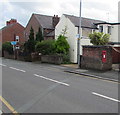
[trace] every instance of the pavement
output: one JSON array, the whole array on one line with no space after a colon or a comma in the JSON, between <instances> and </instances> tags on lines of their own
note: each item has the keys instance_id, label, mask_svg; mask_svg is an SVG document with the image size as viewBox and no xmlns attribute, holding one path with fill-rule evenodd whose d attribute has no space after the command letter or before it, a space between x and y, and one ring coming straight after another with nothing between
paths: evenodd
<instances>
[{"instance_id":1,"label":"pavement","mask_svg":"<svg viewBox=\"0 0 120 115\"><path fill-rule=\"evenodd\" d=\"M119 64L113 64L112 66L112 70L106 71L93 70L89 70L83 69L78 68L78 65L76 64L65 64L60 66L66 67L67 68L63 71L67 72L81 75L86 76L92 77L100 79L112 81L116 82L120 82L120 77Z\"/></svg>"}]
</instances>

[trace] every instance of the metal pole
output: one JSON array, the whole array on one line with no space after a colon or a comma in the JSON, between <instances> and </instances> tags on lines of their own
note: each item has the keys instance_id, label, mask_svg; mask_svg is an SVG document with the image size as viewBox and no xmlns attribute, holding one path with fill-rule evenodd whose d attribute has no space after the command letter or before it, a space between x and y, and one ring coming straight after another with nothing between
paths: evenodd
<instances>
[{"instance_id":1,"label":"metal pole","mask_svg":"<svg viewBox=\"0 0 120 115\"><path fill-rule=\"evenodd\" d=\"M79 35L78 42L78 46L77 55L78 53L77 58L78 64L78 68L80 68L80 62L81 64L80 59L81 61L80 56L80 45L81 33L81 18L82 20L81 15L81 8L82 4L81 0L80 1L80 8L79 21L79 29L78 33Z\"/></svg>"}]
</instances>

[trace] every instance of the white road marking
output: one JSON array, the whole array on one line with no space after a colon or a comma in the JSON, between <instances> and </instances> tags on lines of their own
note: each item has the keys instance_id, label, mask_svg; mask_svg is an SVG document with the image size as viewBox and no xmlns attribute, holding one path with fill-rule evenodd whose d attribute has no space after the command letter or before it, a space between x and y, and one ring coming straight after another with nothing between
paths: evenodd
<instances>
[{"instance_id":1,"label":"white road marking","mask_svg":"<svg viewBox=\"0 0 120 115\"><path fill-rule=\"evenodd\" d=\"M120 102L119 100L109 97L103 95L93 92L92 93L92 94L106 99L117 102Z\"/></svg>"},{"instance_id":2,"label":"white road marking","mask_svg":"<svg viewBox=\"0 0 120 115\"><path fill-rule=\"evenodd\" d=\"M62 84L60 85L71 86L69 84L58 81L53 79L47 78L46 77L35 74L34 75L34 76L42 78L46 80L47 80L57 83Z\"/></svg>"},{"instance_id":3,"label":"white road marking","mask_svg":"<svg viewBox=\"0 0 120 115\"><path fill-rule=\"evenodd\" d=\"M11 69L18 70L16 71L26 72L26 71L19 69L12 67L8 67Z\"/></svg>"},{"instance_id":4,"label":"white road marking","mask_svg":"<svg viewBox=\"0 0 120 115\"><path fill-rule=\"evenodd\" d=\"M0 66L2 66L6 67L6 65L0 63Z\"/></svg>"}]
</instances>

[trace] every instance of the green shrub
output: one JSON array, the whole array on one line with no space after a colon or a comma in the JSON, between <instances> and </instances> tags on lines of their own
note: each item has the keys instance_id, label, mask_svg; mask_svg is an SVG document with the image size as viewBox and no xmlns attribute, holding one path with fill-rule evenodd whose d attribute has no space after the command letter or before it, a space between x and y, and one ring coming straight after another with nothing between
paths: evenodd
<instances>
[{"instance_id":1,"label":"green shrub","mask_svg":"<svg viewBox=\"0 0 120 115\"><path fill-rule=\"evenodd\" d=\"M35 49L36 51L42 53L44 55L50 55L55 54L55 40L44 40L46 41L39 42L36 44Z\"/></svg>"},{"instance_id":2,"label":"green shrub","mask_svg":"<svg viewBox=\"0 0 120 115\"><path fill-rule=\"evenodd\" d=\"M28 41L27 40L24 44L24 51L30 53L34 52L35 50L35 46L36 42L34 38L34 31L32 27L31 26L30 33Z\"/></svg>"},{"instance_id":3,"label":"green shrub","mask_svg":"<svg viewBox=\"0 0 120 115\"><path fill-rule=\"evenodd\" d=\"M65 64L70 64L71 62L70 63L70 58L69 54L60 54L61 57L62 55L63 61L62 63Z\"/></svg>"},{"instance_id":4,"label":"green shrub","mask_svg":"<svg viewBox=\"0 0 120 115\"><path fill-rule=\"evenodd\" d=\"M13 47L10 42L6 42L2 44L2 49L3 51L7 51L9 54L13 54L14 52L13 51Z\"/></svg>"},{"instance_id":5,"label":"green shrub","mask_svg":"<svg viewBox=\"0 0 120 115\"><path fill-rule=\"evenodd\" d=\"M98 32L94 32L93 34L89 34L90 40L91 38L91 43L94 45L106 45L109 41L110 35L108 34L106 34Z\"/></svg>"},{"instance_id":6,"label":"green shrub","mask_svg":"<svg viewBox=\"0 0 120 115\"><path fill-rule=\"evenodd\" d=\"M24 51L30 53L34 52L35 51L35 47L36 41L32 40L29 39L28 41L24 43Z\"/></svg>"},{"instance_id":7,"label":"green shrub","mask_svg":"<svg viewBox=\"0 0 120 115\"><path fill-rule=\"evenodd\" d=\"M68 54L69 53L69 49L70 47L66 39L66 38L68 38L63 35L59 35L57 40L56 41L55 45L56 47L56 53L61 54Z\"/></svg>"}]
</instances>

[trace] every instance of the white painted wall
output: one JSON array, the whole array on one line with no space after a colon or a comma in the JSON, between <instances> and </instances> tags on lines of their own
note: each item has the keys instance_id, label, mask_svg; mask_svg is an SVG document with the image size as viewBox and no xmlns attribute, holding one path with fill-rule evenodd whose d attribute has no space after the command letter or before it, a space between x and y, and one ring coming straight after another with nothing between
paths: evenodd
<instances>
[{"instance_id":1,"label":"white painted wall","mask_svg":"<svg viewBox=\"0 0 120 115\"><path fill-rule=\"evenodd\" d=\"M98 27L102 25L103 27L103 32L106 34L108 34L108 26L111 26L111 29L110 40L108 41L113 42L118 42L118 25L112 25L106 24L102 24L97 27L100 28ZM97 32L98 32L98 31L97 30Z\"/></svg>"},{"instance_id":2,"label":"white painted wall","mask_svg":"<svg viewBox=\"0 0 120 115\"><path fill-rule=\"evenodd\" d=\"M115 26L112 26L111 34L110 38L110 42L118 42L118 25L113 25Z\"/></svg>"},{"instance_id":3,"label":"white painted wall","mask_svg":"<svg viewBox=\"0 0 120 115\"><path fill-rule=\"evenodd\" d=\"M80 42L81 46L80 44L80 55L84 54L83 53L82 48L83 45L93 45L90 43L90 39L81 39Z\"/></svg>"},{"instance_id":4,"label":"white painted wall","mask_svg":"<svg viewBox=\"0 0 120 115\"><path fill-rule=\"evenodd\" d=\"M75 27L73 23L67 18L63 15L62 16L60 20L55 29L55 39L57 39L57 38L61 33L63 29L65 29L66 26L67 28L67 32L66 36L68 37L67 40L70 46L70 58L71 62L76 63L77 63L77 39L76 35L78 34L78 27ZM91 44L90 43L90 39L84 39L84 38L80 40L80 55L82 55L82 45L93 45Z\"/></svg>"},{"instance_id":5,"label":"white painted wall","mask_svg":"<svg viewBox=\"0 0 120 115\"><path fill-rule=\"evenodd\" d=\"M67 40L70 46L70 51L69 49L70 53L70 58L71 62L76 63L77 63L77 38L76 40L77 31L78 31L76 27L75 29L75 27L71 21L63 15L62 16L60 20L55 29L55 39L57 39L57 38L61 33L63 29L65 29L66 26L67 28L67 35L66 33Z\"/></svg>"}]
</instances>

